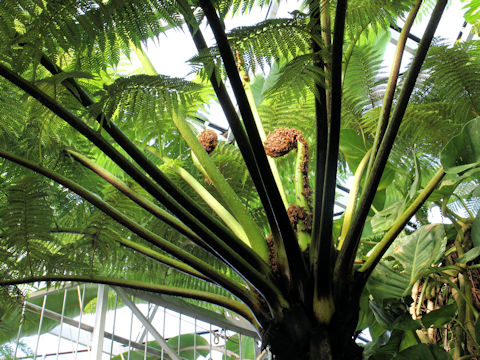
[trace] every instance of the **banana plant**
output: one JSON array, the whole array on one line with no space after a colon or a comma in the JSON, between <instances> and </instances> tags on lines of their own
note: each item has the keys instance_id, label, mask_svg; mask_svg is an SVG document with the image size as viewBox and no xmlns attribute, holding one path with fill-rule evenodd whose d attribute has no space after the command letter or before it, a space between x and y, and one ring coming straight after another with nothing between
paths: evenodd
<instances>
[{"instance_id":1,"label":"banana plant","mask_svg":"<svg viewBox=\"0 0 480 360\"><path fill-rule=\"evenodd\" d=\"M1 99L5 106L0 125L2 208L0 223L3 273L0 285L7 286L25 283L75 281L121 286L191 299L230 312L249 320L276 359L362 359L363 348L355 342L363 296L370 278L397 237L445 177L444 167L435 170L428 181L418 184L394 221L386 225L370 252L364 253L363 240L372 231L371 220L382 209L392 173L400 177L399 162L415 167L416 160L394 147L410 140L399 128L405 119L417 119L416 125L425 123L419 114L436 114L455 105L440 103L435 87L415 87L447 1L426 2L427 26L406 74L399 74L409 32L422 6L422 1L386 1L308 0L287 19L274 19L226 32L230 14L249 11L257 3L253 0L99 1L4 1L0 2L0 53ZM190 60L199 74L195 81L162 76L142 48L142 42L163 36L165 27L184 27L199 53ZM378 59L384 47L382 37L398 17L405 17L388 81L378 83L359 66L367 53ZM197 120L212 97L220 105L236 143L218 145L213 132L198 133ZM353 173L354 181L345 215L334 219L335 189L343 166ZM115 72L123 54L128 55L133 49L142 64L141 74L125 76ZM455 128L474 117L476 101L473 84L462 109L463 118L440 123ZM254 78L258 67L267 72L270 67L279 74L272 84ZM213 33L215 45L209 48L204 35L203 20ZM443 142L436 137L422 140L426 152ZM415 336L405 351L425 349ZM431 95L429 112L422 108L421 95ZM474 157L457 157L463 165L480 160ZM296 149L297 156L286 155Z\"/></svg>"},{"instance_id":2,"label":"banana plant","mask_svg":"<svg viewBox=\"0 0 480 360\"><path fill-rule=\"evenodd\" d=\"M449 352L452 359L474 358L478 356L480 350L478 344L479 335L478 318L479 305L477 289L478 285L479 229L478 177L480 170L478 166L478 142L479 118L468 122L460 133L449 142L439 155L447 175L441 186L434 192L430 198L445 219L444 223L425 225L408 235L404 235L396 239L386 254L388 260L375 270L368 284L373 301L369 306L375 308L377 321L370 317L372 326L377 328L375 339L369 350L373 359L381 353L388 354L393 358L400 356L407 343L416 337L425 347L439 345ZM400 316L391 316L392 304L397 304L407 301ZM395 330L395 335L385 340L385 329Z\"/></svg>"}]
</instances>

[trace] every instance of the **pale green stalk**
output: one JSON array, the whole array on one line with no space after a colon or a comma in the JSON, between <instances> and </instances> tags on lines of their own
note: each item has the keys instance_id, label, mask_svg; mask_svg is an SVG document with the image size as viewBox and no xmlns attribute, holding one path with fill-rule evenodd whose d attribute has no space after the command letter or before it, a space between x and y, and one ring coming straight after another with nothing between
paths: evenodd
<instances>
[{"instance_id":1,"label":"pale green stalk","mask_svg":"<svg viewBox=\"0 0 480 360\"><path fill-rule=\"evenodd\" d=\"M429 279L429 277L426 277L418 301L415 311L415 316L419 317L421 310L422 304L424 299L427 286Z\"/></svg>"},{"instance_id":2,"label":"pale green stalk","mask_svg":"<svg viewBox=\"0 0 480 360\"><path fill-rule=\"evenodd\" d=\"M422 2L422 0L418 0L412 8L406 20L399 37L393 61L390 75L384 97L378 123L372 151L367 170L367 181L372 176L371 172L386 130L389 122L391 109L393 104L397 82L400 72L401 65L404 52L409 33Z\"/></svg>"},{"instance_id":3,"label":"pale green stalk","mask_svg":"<svg viewBox=\"0 0 480 360\"><path fill-rule=\"evenodd\" d=\"M252 219L237 195L222 175L193 132L186 120L173 111L172 118L177 128L205 170L209 178L212 182L216 189L244 230L253 249L267 262L269 261L267 244L259 227Z\"/></svg>"},{"instance_id":4,"label":"pale green stalk","mask_svg":"<svg viewBox=\"0 0 480 360\"><path fill-rule=\"evenodd\" d=\"M353 215L356 205L362 177L369 159L371 151L371 149L369 149L364 156L356 170L347 205L344 216L344 219L341 234L338 246L340 250L350 227Z\"/></svg>"},{"instance_id":5,"label":"pale green stalk","mask_svg":"<svg viewBox=\"0 0 480 360\"><path fill-rule=\"evenodd\" d=\"M140 244L136 242L123 238L118 238L114 240L125 246L144 255L153 259L161 263L185 273L206 281L211 282L209 278L204 275L191 267L182 262L175 259L167 256L156 251L146 246Z\"/></svg>"},{"instance_id":6,"label":"pale green stalk","mask_svg":"<svg viewBox=\"0 0 480 360\"><path fill-rule=\"evenodd\" d=\"M444 169L440 168L424 189L414 201L395 222L390 229L384 236L374 249L365 262L359 270L360 272L364 272L372 270L372 266L375 266L388 248L403 229L413 215L417 212L420 207L427 199L441 181L445 175Z\"/></svg>"},{"instance_id":7,"label":"pale green stalk","mask_svg":"<svg viewBox=\"0 0 480 360\"><path fill-rule=\"evenodd\" d=\"M165 210L154 204L154 203L135 192L126 184L115 176L85 156L72 150L65 150L65 152L72 156L77 161L87 167L107 181L137 204L161 220L170 225L184 235L191 239L195 238L199 237L177 218Z\"/></svg>"},{"instance_id":8,"label":"pale green stalk","mask_svg":"<svg viewBox=\"0 0 480 360\"><path fill-rule=\"evenodd\" d=\"M205 179L211 182L212 182L209 178L209 177L207 173L198 159L193 152L192 150L191 152L191 157L194 164L197 169L204 175Z\"/></svg>"},{"instance_id":9,"label":"pale green stalk","mask_svg":"<svg viewBox=\"0 0 480 360\"><path fill-rule=\"evenodd\" d=\"M249 81L244 81L244 86L245 92L251 108L257 129L261 139L264 143L266 139L266 134L257 108L252 90ZM287 209L289 205L281 179L276 164L275 159L269 156L267 158L275 181L285 207Z\"/></svg>"},{"instance_id":10,"label":"pale green stalk","mask_svg":"<svg viewBox=\"0 0 480 360\"><path fill-rule=\"evenodd\" d=\"M141 47L137 47L134 43L130 41L130 45L134 51L147 75L158 75L158 73L150 60L144 51Z\"/></svg>"},{"instance_id":11,"label":"pale green stalk","mask_svg":"<svg viewBox=\"0 0 480 360\"><path fill-rule=\"evenodd\" d=\"M234 233L238 238L246 244L251 247L250 242L244 230L235 218L227 210L189 173L183 168L172 163L169 159L165 159L165 163L179 175L180 175L185 182L187 182L190 186L225 223Z\"/></svg>"},{"instance_id":12,"label":"pale green stalk","mask_svg":"<svg viewBox=\"0 0 480 360\"><path fill-rule=\"evenodd\" d=\"M226 181L213 162L209 157L190 128L186 120L172 110L172 119L180 132L206 172L208 176L236 218L243 228L247 236L252 247L257 253L261 257L267 262L269 261L268 249L266 242L260 229L251 218L245 210L244 206L241 202L237 195ZM155 70L151 62L143 50L136 47L132 44L133 48L140 60L147 74L154 75L158 74Z\"/></svg>"},{"instance_id":13,"label":"pale green stalk","mask_svg":"<svg viewBox=\"0 0 480 360\"><path fill-rule=\"evenodd\" d=\"M299 140L297 143L297 153L295 171L295 191L296 195L297 205L302 207L307 208L308 204L306 199L303 193L304 191L303 177L302 168L302 164L305 154L305 147Z\"/></svg>"},{"instance_id":14,"label":"pale green stalk","mask_svg":"<svg viewBox=\"0 0 480 360\"><path fill-rule=\"evenodd\" d=\"M242 316L256 326L259 327L258 322L252 313L252 309L248 308L245 304L231 298L209 292L187 288L182 288L165 285L161 285L140 281L124 279L113 279L109 277L90 275L47 275L34 276L18 279L8 279L0 280L0 286L14 285L41 282L66 281L92 283L97 283L134 289L166 295L170 295L185 298L198 300L212 303L233 311Z\"/></svg>"},{"instance_id":15,"label":"pale green stalk","mask_svg":"<svg viewBox=\"0 0 480 360\"><path fill-rule=\"evenodd\" d=\"M308 203L304 195L304 187L303 178L302 165L305 155L305 147L299 140L297 143L297 153L295 171L295 191L296 195L297 205L302 207L306 212L309 208ZM306 250L311 241L311 235L305 231L305 222L302 220L300 220L297 225L297 237L299 245L302 251Z\"/></svg>"}]
</instances>

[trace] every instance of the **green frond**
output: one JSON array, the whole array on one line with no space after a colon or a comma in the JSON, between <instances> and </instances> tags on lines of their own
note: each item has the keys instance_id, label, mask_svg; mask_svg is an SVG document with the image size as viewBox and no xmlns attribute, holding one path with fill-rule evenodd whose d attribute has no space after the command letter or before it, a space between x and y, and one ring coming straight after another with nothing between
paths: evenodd
<instances>
[{"instance_id":1,"label":"green frond","mask_svg":"<svg viewBox=\"0 0 480 360\"><path fill-rule=\"evenodd\" d=\"M7 144L12 138L16 138L21 132L23 120L25 118L27 110L18 106L18 97L16 92L3 81L0 81L0 107L3 109L0 113L0 144Z\"/></svg>"},{"instance_id":2,"label":"green frond","mask_svg":"<svg viewBox=\"0 0 480 360\"><path fill-rule=\"evenodd\" d=\"M157 121L161 123L162 131L173 127L170 113L179 112L188 115L194 115L202 103L206 101L207 94L202 85L177 78L173 78L161 75L133 75L135 76L117 78L111 85L105 85L100 101L95 106L94 112L101 110L110 118L116 119L128 127L135 126L138 130L147 133L140 138L151 138L159 133Z\"/></svg>"},{"instance_id":3,"label":"green frond","mask_svg":"<svg viewBox=\"0 0 480 360\"><path fill-rule=\"evenodd\" d=\"M22 0L15 2L0 2L0 38L3 48L2 54L9 53L13 60L18 60L36 57L43 51L55 57L73 50L79 55L76 60L78 65L86 63L92 68L98 71L117 64L122 53L128 55L130 51L130 41L137 44L150 38L158 36L163 32L166 25L177 26L182 22L177 10L177 4L173 1L153 1L147 0L128 2L118 0L114 1L102 2L87 0L68 0L60 2L27 0ZM15 64L17 70L24 70L28 64L23 61Z\"/></svg>"},{"instance_id":4,"label":"green frond","mask_svg":"<svg viewBox=\"0 0 480 360\"><path fill-rule=\"evenodd\" d=\"M386 77L381 73L382 67L383 54L379 53L372 45L365 46L357 46L352 53L345 76L344 83L344 97L350 100L348 102L355 102L357 106L367 109L375 107L383 97L383 89L382 85L386 84Z\"/></svg>"},{"instance_id":5,"label":"green frond","mask_svg":"<svg viewBox=\"0 0 480 360\"><path fill-rule=\"evenodd\" d=\"M310 93L314 94L316 92L315 87L315 81L316 81L323 85L325 76L324 72L313 65L314 54L304 54L295 57L281 67L276 83L269 89L267 96L272 96L290 97L294 95L305 98Z\"/></svg>"},{"instance_id":6,"label":"green frond","mask_svg":"<svg viewBox=\"0 0 480 360\"><path fill-rule=\"evenodd\" d=\"M290 59L305 52L309 47L309 43L310 37L307 31L304 19L269 19L252 26L235 28L227 35L234 51L238 51L242 57L243 62L246 70L250 70L255 73L257 63L264 72L265 67L280 59Z\"/></svg>"},{"instance_id":7,"label":"green frond","mask_svg":"<svg viewBox=\"0 0 480 360\"><path fill-rule=\"evenodd\" d=\"M45 258L54 253L55 249L48 245L52 238L50 233L50 229L53 223L53 211L47 200L49 191L47 180L39 176L28 175L16 179L7 187L6 194L6 202L0 211L1 244L4 250L19 261L24 260L25 266L24 270L26 274L32 274L37 270L45 265Z\"/></svg>"},{"instance_id":8,"label":"green frond","mask_svg":"<svg viewBox=\"0 0 480 360\"><path fill-rule=\"evenodd\" d=\"M230 31L227 36L233 51L238 53L241 60L243 69L255 73L258 65L264 73L275 62L286 59L291 59L306 52L309 47L309 41L310 37L307 26L304 19L290 18L284 19L269 19L252 26L239 27ZM193 65L195 70L205 78L209 76L212 71L211 65L215 63L218 69L220 56L217 47L212 47L200 54L193 57L190 61ZM217 76L223 75L221 65Z\"/></svg>"},{"instance_id":9,"label":"green frond","mask_svg":"<svg viewBox=\"0 0 480 360\"><path fill-rule=\"evenodd\" d=\"M315 110L314 107L314 98L312 93L308 94L304 97L297 98L296 96L287 97L287 96L276 97L275 93L271 94L267 93L268 97L259 108L259 112L267 133L271 132L277 128L282 127L293 127L301 131L307 141L313 140L314 130L315 125L311 120Z\"/></svg>"},{"instance_id":10,"label":"green frond","mask_svg":"<svg viewBox=\"0 0 480 360\"><path fill-rule=\"evenodd\" d=\"M480 58L478 55L480 48L478 40L473 42L459 43L451 47L444 45L435 46L430 49L429 54L424 65L425 79L421 90L423 94L423 101L447 101L455 105L455 110L451 115L455 114L456 121L464 122L480 114L480 86L476 80L480 72Z\"/></svg>"},{"instance_id":11,"label":"green frond","mask_svg":"<svg viewBox=\"0 0 480 360\"><path fill-rule=\"evenodd\" d=\"M250 12L254 6L262 7L267 7L273 3L273 0L215 0L214 2L216 7L221 15L224 16L228 13L229 14L234 15L238 13L242 13L244 14Z\"/></svg>"},{"instance_id":12,"label":"green frond","mask_svg":"<svg viewBox=\"0 0 480 360\"><path fill-rule=\"evenodd\" d=\"M386 29L392 24L396 23L399 14L409 11L413 1L405 0L396 1L384 0L359 0L349 2L347 9L346 22L346 34L349 34L352 38L369 26L373 29L377 28Z\"/></svg>"}]
</instances>

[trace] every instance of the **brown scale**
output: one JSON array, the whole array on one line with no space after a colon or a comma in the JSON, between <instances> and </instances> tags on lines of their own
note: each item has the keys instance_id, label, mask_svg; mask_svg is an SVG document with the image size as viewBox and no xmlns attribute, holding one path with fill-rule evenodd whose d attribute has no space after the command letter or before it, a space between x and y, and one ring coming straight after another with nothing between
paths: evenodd
<instances>
[{"instance_id":1,"label":"brown scale","mask_svg":"<svg viewBox=\"0 0 480 360\"><path fill-rule=\"evenodd\" d=\"M311 213L307 213L305 218L304 221L304 231L310 233L312 229L313 221L313 214Z\"/></svg>"},{"instance_id":2,"label":"brown scale","mask_svg":"<svg viewBox=\"0 0 480 360\"><path fill-rule=\"evenodd\" d=\"M279 157L287 154L293 149L297 148L297 142L299 141L305 146L305 155L301 164L301 168L303 179L303 185L304 189L303 193L309 204L311 200L312 190L309 181L308 175L310 155L308 145L302 134L299 130L288 128L278 128L268 135L264 145L265 151L268 156L275 157Z\"/></svg>"},{"instance_id":3,"label":"brown scale","mask_svg":"<svg viewBox=\"0 0 480 360\"><path fill-rule=\"evenodd\" d=\"M278 274L279 272L278 262L272 235L269 235L266 239L269 254L269 258L270 266L274 274Z\"/></svg>"},{"instance_id":4,"label":"brown scale","mask_svg":"<svg viewBox=\"0 0 480 360\"><path fill-rule=\"evenodd\" d=\"M311 213L307 213L304 208L294 204L293 204L291 205L290 205L287 211L291 224L295 231L297 230L297 225L300 220L302 220L304 224L304 229L301 231L310 232L312 229L313 217Z\"/></svg>"},{"instance_id":5,"label":"brown scale","mask_svg":"<svg viewBox=\"0 0 480 360\"><path fill-rule=\"evenodd\" d=\"M305 212L304 208L294 204L290 205L287 211L289 218L293 228L297 231L297 225L300 220L304 220L306 216L306 212Z\"/></svg>"},{"instance_id":6,"label":"brown scale","mask_svg":"<svg viewBox=\"0 0 480 360\"><path fill-rule=\"evenodd\" d=\"M205 129L199 134L198 139L208 154L210 154L216 147L218 143L218 137L216 132L210 129Z\"/></svg>"}]
</instances>

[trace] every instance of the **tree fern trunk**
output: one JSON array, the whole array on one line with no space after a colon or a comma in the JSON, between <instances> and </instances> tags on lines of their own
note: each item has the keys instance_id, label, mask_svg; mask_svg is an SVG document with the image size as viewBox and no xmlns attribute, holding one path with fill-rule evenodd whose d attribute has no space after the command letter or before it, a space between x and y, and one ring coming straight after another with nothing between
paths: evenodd
<instances>
[{"instance_id":1,"label":"tree fern trunk","mask_svg":"<svg viewBox=\"0 0 480 360\"><path fill-rule=\"evenodd\" d=\"M361 360L363 349L355 343L354 334L358 318L358 311L353 311L354 308L358 308L358 300L349 299L348 303L337 312L329 325L318 324L314 319L313 315L309 314L300 306L296 308L285 310L282 322L277 322L267 329L264 335L264 343L268 345L276 360Z\"/></svg>"},{"instance_id":2,"label":"tree fern trunk","mask_svg":"<svg viewBox=\"0 0 480 360\"><path fill-rule=\"evenodd\" d=\"M295 343L295 339L285 339L289 344L280 348L270 347L275 360L358 360L362 359L362 348L355 344L351 336L346 339L344 333L340 342L338 337L334 339L334 335L324 329L323 330L313 331L307 338L297 339L299 342ZM335 334L338 336L342 332Z\"/></svg>"}]
</instances>

